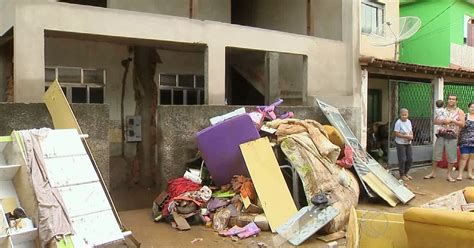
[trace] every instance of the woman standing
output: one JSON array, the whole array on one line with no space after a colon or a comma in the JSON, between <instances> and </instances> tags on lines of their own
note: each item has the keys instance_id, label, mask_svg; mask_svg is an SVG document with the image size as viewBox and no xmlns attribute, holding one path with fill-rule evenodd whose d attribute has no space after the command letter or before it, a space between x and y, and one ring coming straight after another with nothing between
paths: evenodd
<instances>
[{"instance_id":1,"label":"woman standing","mask_svg":"<svg viewBox=\"0 0 474 248\"><path fill-rule=\"evenodd\" d=\"M465 127L461 130L460 135L459 145L460 145L461 158L459 162L459 174L456 180L462 180L462 174L466 165L468 159L469 160L468 167L468 175L469 179L474 180L474 176L472 170L474 166L474 101L469 103L468 108L468 113L466 116Z\"/></svg>"}]
</instances>

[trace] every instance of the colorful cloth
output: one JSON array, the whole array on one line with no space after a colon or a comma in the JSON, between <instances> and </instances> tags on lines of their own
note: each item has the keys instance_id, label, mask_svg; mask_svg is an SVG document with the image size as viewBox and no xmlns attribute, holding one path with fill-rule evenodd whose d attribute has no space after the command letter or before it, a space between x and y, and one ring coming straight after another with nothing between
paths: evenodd
<instances>
[{"instance_id":1,"label":"colorful cloth","mask_svg":"<svg viewBox=\"0 0 474 248\"><path fill-rule=\"evenodd\" d=\"M168 216L170 213L168 209L171 202L173 202L174 198L177 197L186 192L198 190L201 186L199 184L192 182L192 181L182 177L181 178L173 179L168 182L167 193L169 194L169 198L167 202L164 204L162 212L164 216Z\"/></svg>"},{"instance_id":2,"label":"colorful cloth","mask_svg":"<svg viewBox=\"0 0 474 248\"><path fill-rule=\"evenodd\" d=\"M468 118L469 114L467 114L466 117L465 127L461 130L460 134L460 138L459 141L460 147L474 147L474 120L471 120Z\"/></svg>"}]
</instances>

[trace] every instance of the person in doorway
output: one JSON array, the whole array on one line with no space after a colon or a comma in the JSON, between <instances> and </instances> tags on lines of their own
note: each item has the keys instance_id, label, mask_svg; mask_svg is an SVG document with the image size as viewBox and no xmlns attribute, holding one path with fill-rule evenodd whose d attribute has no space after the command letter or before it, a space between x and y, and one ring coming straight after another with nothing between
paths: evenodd
<instances>
[{"instance_id":1,"label":"person in doorway","mask_svg":"<svg viewBox=\"0 0 474 248\"><path fill-rule=\"evenodd\" d=\"M465 126L461 130L459 138L459 144L460 148L461 156L459 163L459 174L457 180L461 181L464 169L467 162L468 174L468 178L474 181L474 176L472 172L474 165L474 100L468 104L468 113L465 118Z\"/></svg>"},{"instance_id":2,"label":"person in doorway","mask_svg":"<svg viewBox=\"0 0 474 248\"><path fill-rule=\"evenodd\" d=\"M447 181L452 182L456 181L451 175L453 166L457 161L457 147L458 139L460 128L464 127L464 122L465 116L463 111L457 107L457 96L453 94L450 94L445 108L445 118L441 119L434 119L434 125L442 125L438 131L437 138L435 142L433 154L432 170L430 174L424 177L426 179L436 178L436 169L438 162L442 160L443 152L445 150L447 154L448 165L447 176Z\"/></svg>"},{"instance_id":3,"label":"person in doorway","mask_svg":"<svg viewBox=\"0 0 474 248\"><path fill-rule=\"evenodd\" d=\"M394 133L398 159L399 165L399 171L400 179L405 181L413 179L408 173L408 172L411 167L413 160L412 152L412 148L411 144L413 139L413 134L411 121L408 119L409 113L406 108L402 108L399 113L400 117L396 122L394 128Z\"/></svg>"}]
</instances>

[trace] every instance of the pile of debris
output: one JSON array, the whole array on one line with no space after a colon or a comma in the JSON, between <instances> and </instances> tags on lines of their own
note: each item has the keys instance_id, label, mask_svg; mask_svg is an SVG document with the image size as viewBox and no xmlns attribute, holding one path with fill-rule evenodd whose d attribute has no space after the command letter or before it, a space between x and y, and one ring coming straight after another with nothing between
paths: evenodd
<instances>
[{"instance_id":1,"label":"pile of debris","mask_svg":"<svg viewBox=\"0 0 474 248\"><path fill-rule=\"evenodd\" d=\"M257 235L263 230L270 230L277 233L282 243L288 241L294 245L298 245L317 232L321 234L332 234L327 241L343 237L349 218L351 209L357 205L360 191L359 184L365 180L377 186L375 192L386 184L377 182L382 174L386 181L392 182L385 171L379 172L366 153L360 150L360 145L346 125L341 129L340 123L335 125L331 115L325 110L330 106L320 102L320 107L334 126L322 125L314 120L295 120L293 112L280 112L278 106L283 100L279 100L271 105L257 107L255 111L248 113L244 108L210 119L211 126L196 134L196 142L202 162L199 167L189 169L182 178L170 180L166 191L161 193L153 202L153 212L156 221L165 220L179 230L189 230L191 224L203 223L223 236L229 236L237 240ZM305 199L298 198L299 178L304 190ZM359 177L359 182L351 171L353 164L357 165L355 171ZM404 189L392 184L385 187L394 187L403 194ZM403 202L409 201L408 197L401 198ZM300 203L307 206L298 210ZM369 173L376 176L370 177Z\"/></svg>"}]
</instances>

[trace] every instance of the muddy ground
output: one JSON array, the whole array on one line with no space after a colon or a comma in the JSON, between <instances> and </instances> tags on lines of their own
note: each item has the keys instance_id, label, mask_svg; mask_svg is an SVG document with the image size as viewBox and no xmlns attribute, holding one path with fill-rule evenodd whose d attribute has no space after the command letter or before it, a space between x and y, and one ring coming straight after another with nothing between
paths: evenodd
<instances>
[{"instance_id":1,"label":"muddy ground","mask_svg":"<svg viewBox=\"0 0 474 248\"><path fill-rule=\"evenodd\" d=\"M154 223L151 217L151 207L153 199L160 192L153 192L153 190L144 188L131 188L123 187L111 191L111 193L124 225L130 229L133 233L135 238L141 242L143 248L162 247L193 247L197 248L206 247L258 247L258 243L262 242L270 247L274 247L274 238L277 237L269 232L263 232L257 237L237 241L233 241L229 238L220 237L213 230L201 225L195 226L189 231L182 232L172 228L168 223ZM402 213L408 208L421 205L431 200L454 191L462 189L467 186L474 186L474 180L467 180L465 175L465 180L452 183L446 181L446 170L442 169L438 169L438 174L437 178L427 180L422 177L430 172L428 167L412 169L413 180L408 182L407 185L417 196L406 205L399 205L396 207L391 207L382 200L375 200L369 201L362 199L359 203L358 209L365 209L398 213ZM316 234L299 247L327 247L327 244L317 239ZM345 239L337 240L338 244L337 247L345 247ZM201 239L203 240L192 243L193 239ZM287 243L283 247L293 247Z\"/></svg>"}]
</instances>

